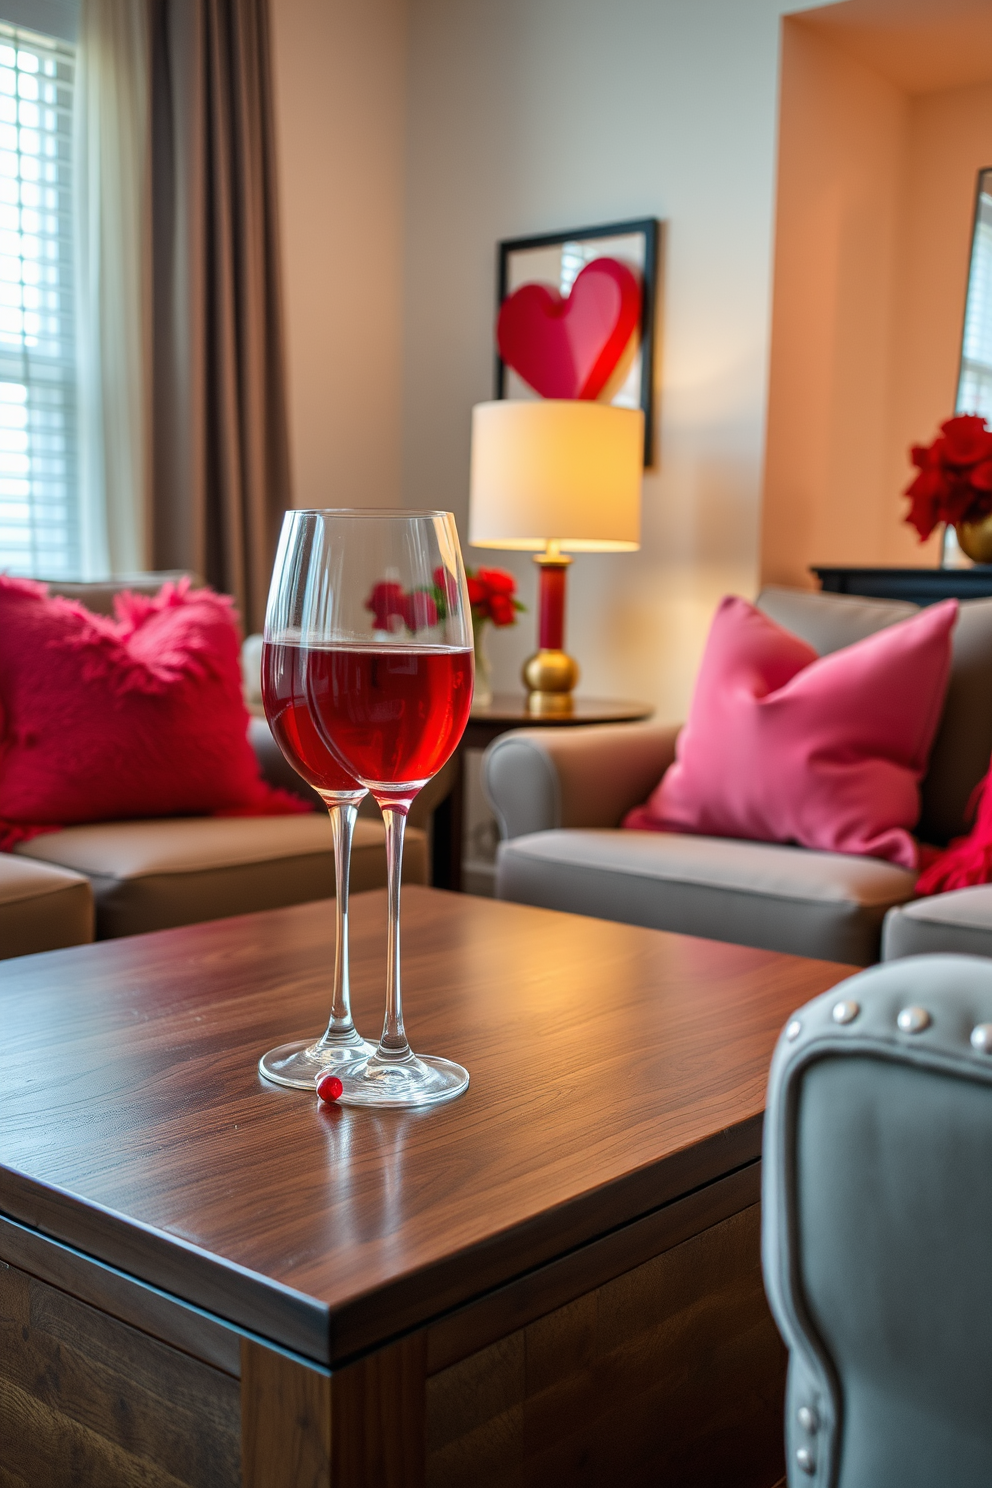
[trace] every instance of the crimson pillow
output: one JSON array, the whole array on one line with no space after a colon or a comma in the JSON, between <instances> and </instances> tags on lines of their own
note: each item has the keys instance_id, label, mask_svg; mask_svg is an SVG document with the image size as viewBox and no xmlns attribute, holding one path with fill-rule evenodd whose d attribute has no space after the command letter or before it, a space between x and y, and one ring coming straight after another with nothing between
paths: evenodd
<instances>
[{"instance_id":1,"label":"crimson pillow","mask_svg":"<svg viewBox=\"0 0 992 1488\"><path fill-rule=\"evenodd\" d=\"M167 584L154 599L125 593L115 599L116 619L93 615L77 602L48 597L43 584L0 576L0 849L6 850L41 832L76 823L181 815L273 814L308 809L300 800L268 786L260 777L257 760L247 738L248 715L242 698L238 634L230 600L211 591Z\"/></svg>"},{"instance_id":2,"label":"crimson pillow","mask_svg":"<svg viewBox=\"0 0 992 1488\"><path fill-rule=\"evenodd\" d=\"M814 849L875 856L912 868L918 867L917 845L910 834L920 814L919 789L947 689L957 601L949 600L821 659L807 643L780 627L742 598L723 599L710 631L687 722L677 741L676 758L647 803L627 815L623 826L797 844Z\"/></svg>"}]
</instances>

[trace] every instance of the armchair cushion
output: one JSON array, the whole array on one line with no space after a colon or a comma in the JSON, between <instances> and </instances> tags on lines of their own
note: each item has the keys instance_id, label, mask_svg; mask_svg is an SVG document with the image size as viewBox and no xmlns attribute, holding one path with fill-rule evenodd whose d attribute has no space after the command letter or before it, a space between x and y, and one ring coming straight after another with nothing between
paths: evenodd
<instances>
[{"instance_id":1,"label":"armchair cushion","mask_svg":"<svg viewBox=\"0 0 992 1488\"><path fill-rule=\"evenodd\" d=\"M551 830L501 843L498 856L497 896L504 899L762 948L864 965L878 959L881 925L887 909L912 897L915 875L899 866L873 858L815 852L793 847L692 835L601 830Z\"/></svg>"}]
</instances>

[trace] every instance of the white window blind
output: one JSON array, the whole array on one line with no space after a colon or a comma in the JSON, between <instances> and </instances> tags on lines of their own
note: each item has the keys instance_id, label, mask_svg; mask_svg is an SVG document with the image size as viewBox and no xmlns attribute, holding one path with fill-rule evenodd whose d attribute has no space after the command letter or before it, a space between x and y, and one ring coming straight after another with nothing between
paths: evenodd
<instances>
[{"instance_id":1,"label":"white window blind","mask_svg":"<svg viewBox=\"0 0 992 1488\"><path fill-rule=\"evenodd\" d=\"M967 297L960 381L957 402L957 412L980 414L992 421L992 172L984 172L979 198Z\"/></svg>"},{"instance_id":2,"label":"white window blind","mask_svg":"<svg viewBox=\"0 0 992 1488\"><path fill-rule=\"evenodd\" d=\"M75 50L70 43L0 22L0 570L46 577L75 576L80 570L80 533L76 473L76 373L73 294L72 208L72 112Z\"/></svg>"}]
</instances>

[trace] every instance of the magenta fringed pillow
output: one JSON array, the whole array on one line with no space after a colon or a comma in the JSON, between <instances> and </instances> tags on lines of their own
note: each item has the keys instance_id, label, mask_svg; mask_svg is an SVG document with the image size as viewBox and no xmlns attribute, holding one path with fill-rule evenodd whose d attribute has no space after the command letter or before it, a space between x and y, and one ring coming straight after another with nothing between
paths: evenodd
<instances>
[{"instance_id":1,"label":"magenta fringed pillow","mask_svg":"<svg viewBox=\"0 0 992 1488\"><path fill-rule=\"evenodd\" d=\"M116 597L114 619L89 613L80 603L48 596L42 584L0 576L0 849L5 850L44 831L78 823L186 815L267 815L307 810L303 802L264 783L247 736L248 716L242 696L238 631L230 599L208 590L167 583L154 599L125 593Z\"/></svg>"}]
</instances>

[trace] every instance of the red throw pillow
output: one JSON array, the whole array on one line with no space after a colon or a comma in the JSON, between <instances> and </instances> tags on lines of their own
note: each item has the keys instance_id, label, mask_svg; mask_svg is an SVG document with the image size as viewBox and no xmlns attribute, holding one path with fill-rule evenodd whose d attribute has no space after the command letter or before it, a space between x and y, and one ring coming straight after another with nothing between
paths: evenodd
<instances>
[{"instance_id":1,"label":"red throw pillow","mask_svg":"<svg viewBox=\"0 0 992 1488\"><path fill-rule=\"evenodd\" d=\"M714 617L686 725L678 740L675 760L648 801L624 818L626 827L798 844L813 849L874 856L916 869L918 847L910 834L919 816L919 787L942 708L948 679L957 602L948 600L824 658L741 598L725 598Z\"/></svg>"},{"instance_id":2,"label":"red throw pillow","mask_svg":"<svg viewBox=\"0 0 992 1488\"><path fill-rule=\"evenodd\" d=\"M49 597L43 584L0 576L0 849L7 850L39 833L76 823L183 815L263 815L307 810L303 801L266 785L247 737L248 715L242 698L238 633L230 600L211 591L167 584L154 599L125 593L115 599L116 619L94 615L76 602Z\"/></svg>"}]
</instances>

